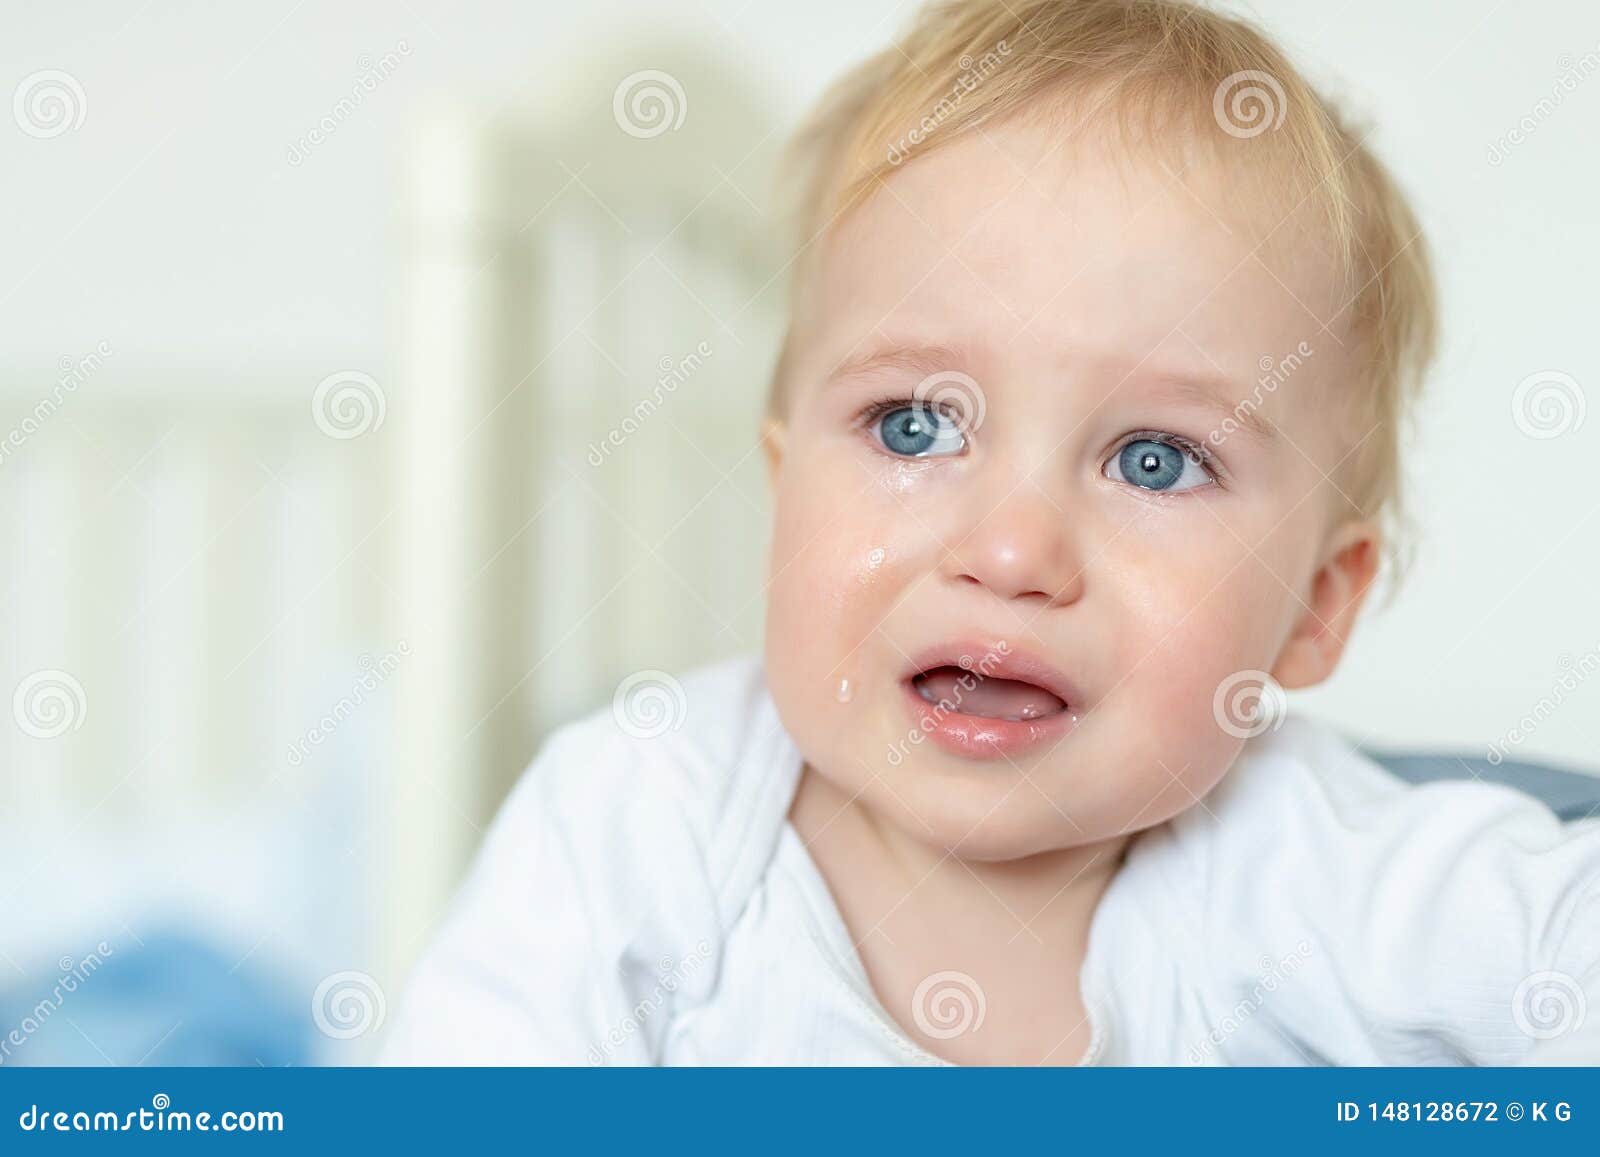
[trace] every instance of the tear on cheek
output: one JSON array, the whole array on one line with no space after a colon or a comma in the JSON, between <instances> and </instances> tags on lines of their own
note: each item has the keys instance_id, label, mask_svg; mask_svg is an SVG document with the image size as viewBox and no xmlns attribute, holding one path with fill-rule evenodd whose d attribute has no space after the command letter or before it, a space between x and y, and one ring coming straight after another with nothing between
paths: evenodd
<instances>
[{"instance_id":1,"label":"tear on cheek","mask_svg":"<svg viewBox=\"0 0 1600 1157\"><path fill-rule=\"evenodd\" d=\"M878 546L868 550L855 572L856 583L866 587L876 580L888 557L888 552L884 547Z\"/></svg>"},{"instance_id":2,"label":"tear on cheek","mask_svg":"<svg viewBox=\"0 0 1600 1157\"><path fill-rule=\"evenodd\" d=\"M898 496L912 492L923 482L928 472L936 468L940 464L934 461L922 462L899 460L892 463L881 479L880 485L891 494Z\"/></svg>"}]
</instances>

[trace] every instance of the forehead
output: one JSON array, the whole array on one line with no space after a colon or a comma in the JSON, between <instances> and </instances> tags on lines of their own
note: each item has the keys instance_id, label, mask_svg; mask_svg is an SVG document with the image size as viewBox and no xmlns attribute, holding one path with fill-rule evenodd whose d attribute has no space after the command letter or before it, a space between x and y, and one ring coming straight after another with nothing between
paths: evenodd
<instances>
[{"instance_id":1,"label":"forehead","mask_svg":"<svg viewBox=\"0 0 1600 1157\"><path fill-rule=\"evenodd\" d=\"M1314 209L1251 195L1239 171L1202 150L1126 147L1107 129L1070 129L1011 119L943 145L899 168L830 235L816 273L818 353L843 361L884 333L975 349L1000 349L1014 363L1050 362L1086 369L1172 361L1253 382L1259 366L1306 344L1336 353L1343 339L1344 305L1334 262L1319 243Z\"/></svg>"}]
</instances>

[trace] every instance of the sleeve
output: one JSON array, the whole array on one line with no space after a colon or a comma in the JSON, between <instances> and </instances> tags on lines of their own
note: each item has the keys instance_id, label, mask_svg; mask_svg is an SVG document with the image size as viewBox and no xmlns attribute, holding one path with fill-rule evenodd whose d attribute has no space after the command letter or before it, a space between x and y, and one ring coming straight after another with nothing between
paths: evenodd
<instances>
[{"instance_id":1,"label":"sleeve","mask_svg":"<svg viewBox=\"0 0 1600 1157\"><path fill-rule=\"evenodd\" d=\"M706 878L691 801L672 784L670 747L594 734L592 730L558 732L521 779L494 822L462 890L407 985L383 1049L384 1064L598 1065L656 1063L678 1000L703 994L715 969L707 965L719 939L716 909Z\"/></svg>"},{"instance_id":2,"label":"sleeve","mask_svg":"<svg viewBox=\"0 0 1600 1157\"><path fill-rule=\"evenodd\" d=\"M1454 853L1456 868L1419 896L1416 916L1434 921L1428 935L1415 937L1413 950L1438 968L1439 981L1428 984L1422 975L1411 980L1412 1000L1436 1019L1435 1035L1461 1052L1464 1062L1479 1065L1526 1063L1536 1051L1585 1051L1587 1064L1600 1064L1600 1047L1594 1034L1600 1009L1590 1007L1589 995L1600 982L1600 821L1563 822L1538 802L1507 789L1483 787L1484 800L1475 803L1482 824L1461 821L1441 827L1440 854Z\"/></svg>"},{"instance_id":3,"label":"sleeve","mask_svg":"<svg viewBox=\"0 0 1600 1157\"><path fill-rule=\"evenodd\" d=\"M1564 823L1537 800L1509 788L1456 780L1413 787L1401 783L1332 734L1309 736L1292 757L1255 768L1275 781L1224 822L1258 832L1259 843L1220 862L1214 892L1224 897L1212 928L1227 932L1212 941L1213 963L1227 984L1242 990L1260 971L1256 954L1294 955L1294 974L1260 1001L1259 1030L1290 1040L1295 1055L1329 1063L1369 1065L1510 1065L1529 1059L1536 1049L1590 1052L1589 1063L1600 1063L1594 1034L1600 1014L1589 998L1600 979L1600 819Z\"/></svg>"}]
</instances>

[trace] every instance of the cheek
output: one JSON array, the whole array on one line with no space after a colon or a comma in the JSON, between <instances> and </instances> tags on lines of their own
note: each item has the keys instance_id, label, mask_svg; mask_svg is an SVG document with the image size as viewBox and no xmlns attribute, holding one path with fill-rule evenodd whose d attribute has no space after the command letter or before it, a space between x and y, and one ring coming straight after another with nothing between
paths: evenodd
<instances>
[{"instance_id":1,"label":"cheek","mask_svg":"<svg viewBox=\"0 0 1600 1157\"><path fill-rule=\"evenodd\" d=\"M1125 622L1119 635L1118 662L1124 672L1138 665L1159 670L1178 680L1218 677L1246 667L1270 667L1291 609L1299 605L1290 587L1276 576L1296 574L1295 562L1283 558L1254 526L1257 512L1220 509L1166 519L1153 514L1106 546L1102 556L1105 579L1116 593Z\"/></svg>"},{"instance_id":2,"label":"cheek","mask_svg":"<svg viewBox=\"0 0 1600 1157\"><path fill-rule=\"evenodd\" d=\"M871 593L891 554L883 542L883 520L874 516L869 506L840 489L837 479L817 478L809 475L789 478L776 496L768 598L773 617L798 620L813 634L849 615Z\"/></svg>"},{"instance_id":3,"label":"cheek","mask_svg":"<svg viewBox=\"0 0 1600 1157\"><path fill-rule=\"evenodd\" d=\"M1101 812L1116 825L1145 827L1191 808L1221 781L1242 749L1243 741L1218 724L1216 696L1235 674L1249 665L1239 652L1238 624L1203 605L1191 617L1169 625L1148 642L1137 663L1105 704L1105 717L1097 732L1115 746L1117 762L1128 770Z\"/></svg>"},{"instance_id":4,"label":"cheek","mask_svg":"<svg viewBox=\"0 0 1600 1157\"><path fill-rule=\"evenodd\" d=\"M797 461L782 473L775 499L772 548L767 595L766 649L769 680L775 695L795 713L830 712L842 678L859 682L862 645L892 605L894 584L904 581L905 553L892 539L897 520L884 508L886 499L859 466L847 460L826 464L814 456ZM797 730L805 725L797 720L790 723Z\"/></svg>"},{"instance_id":5,"label":"cheek","mask_svg":"<svg viewBox=\"0 0 1600 1157\"><path fill-rule=\"evenodd\" d=\"M1125 592L1125 627L1119 633L1118 666L1123 678L1115 693L1119 728L1130 728L1140 720L1159 720L1161 725L1146 732L1151 766L1159 758L1197 795L1209 790L1230 764L1240 748L1241 706L1257 698L1298 603L1266 563L1249 554L1233 537L1221 532L1228 545L1215 544L1208 555L1190 551L1177 563L1162 567L1147 563L1121 568L1117 580Z\"/></svg>"},{"instance_id":6,"label":"cheek","mask_svg":"<svg viewBox=\"0 0 1600 1157\"><path fill-rule=\"evenodd\" d=\"M876 626L900 590L944 556L927 510L912 506L909 498L938 485L925 464L902 462L846 446L796 449L801 456L781 474L775 504L768 598L776 616L803 618L807 631L826 634L835 623L851 636L849 647L859 643L862 631Z\"/></svg>"}]
</instances>

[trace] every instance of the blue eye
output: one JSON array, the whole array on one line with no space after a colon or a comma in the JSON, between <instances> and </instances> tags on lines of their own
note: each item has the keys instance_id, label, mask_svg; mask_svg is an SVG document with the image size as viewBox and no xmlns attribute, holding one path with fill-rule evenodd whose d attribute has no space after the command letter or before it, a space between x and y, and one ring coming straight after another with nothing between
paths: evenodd
<instances>
[{"instance_id":1,"label":"blue eye","mask_svg":"<svg viewBox=\"0 0 1600 1157\"><path fill-rule=\"evenodd\" d=\"M1180 491L1193 489L1213 480L1195 454L1169 442L1141 438L1127 444L1107 465L1108 477L1153 491Z\"/></svg>"},{"instance_id":2,"label":"blue eye","mask_svg":"<svg viewBox=\"0 0 1600 1157\"><path fill-rule=\"evenodd\" d=\"M959 454L965 447L965 436L953 417L928 406L914 404L891 409L875 422L873 428L879 442L892 453L907 457L927 457Z\"/></svg>"}]
</instances>

